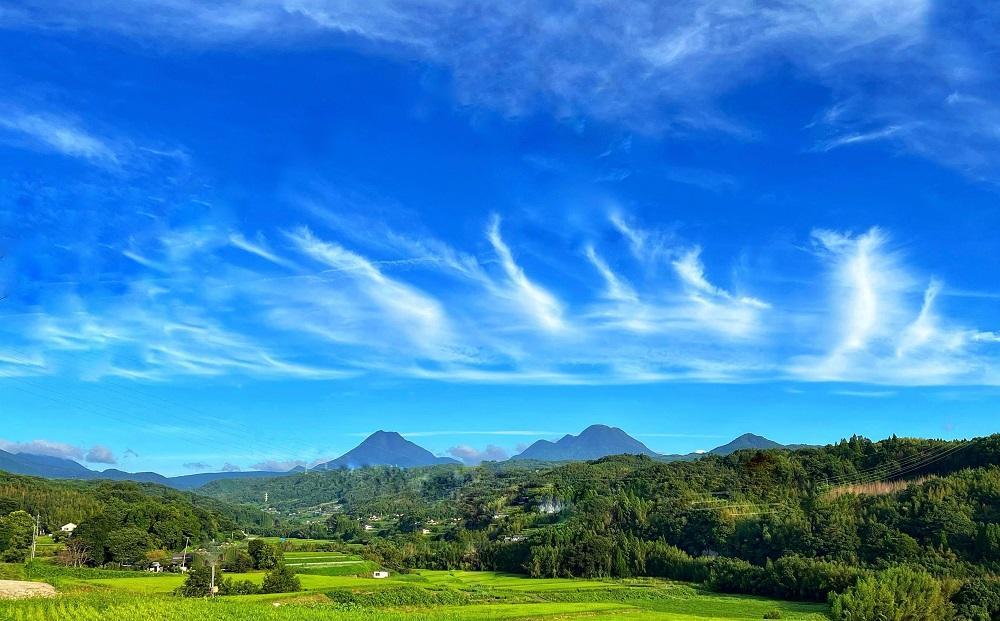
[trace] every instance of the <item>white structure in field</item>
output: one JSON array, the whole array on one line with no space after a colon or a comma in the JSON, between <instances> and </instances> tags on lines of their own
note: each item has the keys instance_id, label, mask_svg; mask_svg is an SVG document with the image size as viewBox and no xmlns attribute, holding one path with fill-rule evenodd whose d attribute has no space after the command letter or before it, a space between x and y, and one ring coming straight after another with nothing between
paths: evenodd
<instances>
[{"instance_id":1,"label":"white structure in field","mask_svg":"<svg viewBox=\"0 0 1000 621\"><path fill-rule=\"evenodd\" d=\"M388 578L389 576L389 572L385 571L377 571L373 572L372 577L378 579Z\"/></svg>"},{"instance_id":2,"label":"white structure in field","mask_svg":"<svg viewBox=\"0 0 1000 621\"><path fill-rule=\"evenodd\" d=\"M60 528L61 532L65 533L72 534L77 527L77 525L73 523L67 523Z\"/></svg>"}]
</instances>

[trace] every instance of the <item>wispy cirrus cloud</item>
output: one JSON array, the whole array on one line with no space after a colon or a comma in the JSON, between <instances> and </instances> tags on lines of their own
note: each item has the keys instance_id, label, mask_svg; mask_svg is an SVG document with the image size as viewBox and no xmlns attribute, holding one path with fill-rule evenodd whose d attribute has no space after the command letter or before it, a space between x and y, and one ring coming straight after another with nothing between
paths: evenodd
<instances>
[{"instance_id":1,"label":"wispy cirrus cloud","mask_svg":"<svg viewBox=\"0 0 1000 621\"><path fill-rule=\"evenodd\" d=\"M993 326L949 319L936 306L948 288L942 280L918 274L885 231L813 231L810 256L817 276L808 285L808 306L783 294L774 299L753 293L753 279L733 283L712 277L728 271L724 263L709 263L700 245L620 211L599 215L580 232L583 244L551 249L559 260L530 264L532 275L518 262L519 228L509 225L502 236L499 217L487 219L479 254L453 247L427 234L404 234L348 235L339 222L332 230L292 227L268 239L217 225L169 229L142 243L127 241L160 270L136 262L116 285L114 296L57 295L43 312L27 315L15 324L32 373L76 374L93 381L112 376L139 381L165 381L175 377L250 377L331 380L363 376L384 376L430 381L501 384L618 384L680 381L723 382L786 380L905 384L996 383ZM76 362L86 352L87 365Z\"/></svg>"},{"instance_id":2,"label":"wispy cirrus cloud","mask_svg":"<svg viewBox=\"0 0 1000 621\"><path fill-rule=\"evenodd\" d=\"M0 139L6 134L8 139L21 142L27 146L54 152L71 157L83 159L102 166L113 167L119 165L119 156L109 141L91 133L70 119L50 114L30 113L14 110L0 110Z\"/></svg>"},{"instance_id":3,"label":"wispy cirrus cloud","mask_svg":"<svg viewBox=\"0 0 1000 621\"><path fill-rule=\"evenodd\" d=\"M996 180L1000 136L979 128L996 126L1000 111L993 96L1000 80L987 60L997 53L996 41L981 24L996 21L993 5L969 3L939 6L927 0L879 0L863 3L789 1L761 10L738 0L637 2L625 13L613 2L580 2L556 7L518 0L470 14L458 0L381 0L353 6L331 0L241 2L230 0L209 6L193 1L143 0L126 6L110 1L88 3L86 12L73 2L23 2L4 18L8 28L109 31L164 46L234 46L252 40L256 46L312 46L330 43L361 46L368 52L422 61L448 70L454 78L456 96L461 103L489 107L513 117L544 109L562 117L580 116L624 124L644 132L714 132L744 140L757 138L760 130L736 115L725 112L721 101L735 90L757 81L776 65L792 65L800 79L816 84L831 94L832 103L818 113L802 138L819 152L882 143L943 163L976 177ZM69 139L66 148L97 153L99 148Z\"/></svg>"},{"instance_id":4,"label":"wispy cirrus cloud","mask_svg":"<svg viewBox=\"0 0 1000 621\"><path fill-rule=\"evenodd\" d=\"M501 220L498 214L494 214L487 230L488 240L497 254L507 281L506 296L532 317L547 331L558 332L568 328L563 316L563 306L554 295L528 278L523 269L516 261L509 247L504 241L500 233Z\"/></svg>"},{"instance_id":5,"label":"wispy cirrus cloud","mask_svg":"<svg viewBox=\"0 0 1000 621\"><path fill-rule=\"evenodd\" d=\"M820 255L829 265L831 314L836 329L827 335L826 353L818 356L803 356L789 366L794 375L808 379L903 385L929 385L953 383L991 384L997 381L995 361L996 352L985 349L976 336L984 332L964 327L937 314L933 306L945 287L942 281L932 277L925 288L919 288L918 279L905 264L903 253L892 247L889 235L878 227L862 233L850 234L817 229L813 234Z\"/></svg>"}]
</instances>

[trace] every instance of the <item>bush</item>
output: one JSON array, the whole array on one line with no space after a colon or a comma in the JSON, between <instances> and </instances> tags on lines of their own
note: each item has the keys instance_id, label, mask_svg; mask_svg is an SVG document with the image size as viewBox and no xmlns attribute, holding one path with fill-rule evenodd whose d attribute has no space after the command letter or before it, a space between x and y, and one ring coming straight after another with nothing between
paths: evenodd
<instances>
[{"instance_id":1,"label":"bush","mask_svg":"<svg viewBox=\"0 0 1000 621\"><path fill-rule=\"evenodd\" d=\"M277 593L296 592L301 590L300 580L298 578L290 568L283 564L279 564L273 569L265 575L262 586L261 593Z\"/></svg>"},{"instance_id":2,"label":"bush","mask_svg":"<svg viewBox=\"0 0 1000 621\"><path fill-rule=\"evenodd\" d=\"M888 619L895 621L944 621L951 617L952 609L946 587L926 571L900 566L860 579L856 585L842 593L831 597L832 613L835 621L882 621Z\"/></svg>"},{"instance_id":3,"label":"bush","mask_svg":"<svg viewBox=\"0 0 1000 621\"><path fill-rule=\"evenodd\" d=\"M251 581L245 580L236 581L229 579L223 579L219 585L219 595L247 595L258 594L262 592L262 588Z\"/></svg>"},{"instance_id":4,"label":"bush","mask_svg":"<svg viewBox=\"0 0 1000 621\"><path fill-rule=\"evenodd\" d=\"M777 609L773 609L764 613L763 618L766 619L781 619L782 615L781 611Z\"/></svg>"}]
</instances>

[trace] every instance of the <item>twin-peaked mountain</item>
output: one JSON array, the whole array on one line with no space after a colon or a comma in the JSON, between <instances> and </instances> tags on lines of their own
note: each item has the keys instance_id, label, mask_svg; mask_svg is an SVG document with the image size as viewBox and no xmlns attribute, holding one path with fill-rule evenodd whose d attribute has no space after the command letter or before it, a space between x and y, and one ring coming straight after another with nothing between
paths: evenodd
<instances>
[{"instance_id":1,"label":"twin-peaked mountain","mask_svg":"<svg viewBox=\"0 0 1000 621\"><path fill-rule=\"evenodd\" d=\"M586 428L578 436L567 435L555 442L540 439L521 453L513 457L512 460L560 461L575 461L592 460L611 455L625 454L646 455L655 459L671 460L691 459L699 457L703 453L692 453L684 455L666 455L657 453L651 450L638 440L630 436L619 428L596 424ZM749 449L775 449L790 448L758 435L747 433L726 444L717 447L707 452L714 455L725 456L738 450Z\"/></svg>"},{"instance_id":2,"label":"twin-peaked mountain","mask_svg":"<svg viewBox=\"0 0 1000 621\"><path fill-rule=\"evenodd\" d=\"M654 457L660 456L649 449L641 442L630 436L621 429L598 424L589 426L576 436L568 434L557 441L539 440L511 459L520 460L559 461L592 460L610 455L623 454L639 454Z\"/></svg>"}]
</instances>

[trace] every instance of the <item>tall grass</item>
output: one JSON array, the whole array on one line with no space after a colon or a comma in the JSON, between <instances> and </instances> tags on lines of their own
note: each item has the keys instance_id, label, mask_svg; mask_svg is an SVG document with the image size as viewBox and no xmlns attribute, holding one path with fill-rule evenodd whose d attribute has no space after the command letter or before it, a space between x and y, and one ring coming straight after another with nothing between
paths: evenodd
<instances>
[{"instance_id":1,"label":"tall grass","mask_svg":"<svg viewBox=\"0 0 1000 621\"><path fill-rule=\"evenodd\" d=\"M935 477L931 475L914 479L889 481L879 481L842 485L832 489L827 492L827 497L836 498L848 495L886 495L902 491L912 486L921 484Z\"/></svg>"}]
</instances>

